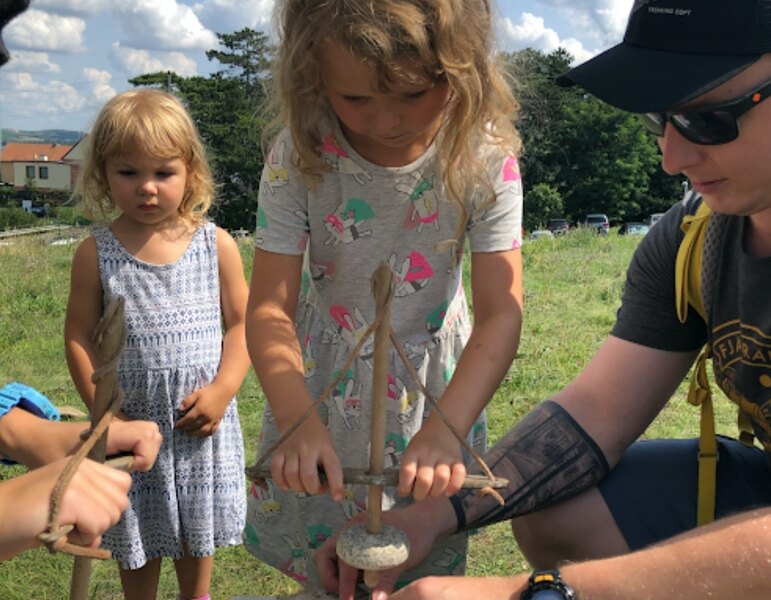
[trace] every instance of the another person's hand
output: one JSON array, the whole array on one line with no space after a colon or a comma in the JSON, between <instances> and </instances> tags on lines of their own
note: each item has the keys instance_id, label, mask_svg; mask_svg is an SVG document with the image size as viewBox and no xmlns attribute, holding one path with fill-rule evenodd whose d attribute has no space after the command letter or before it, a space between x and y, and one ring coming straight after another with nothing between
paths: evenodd
<instances>
[{"instance_id":1,"label":"another person's hand","mask_svg":"<svg viewBox=\"0 0 771 600\"><path fill-rule=\"evenodd\" d=\"M460 443L446 425L438 419L427 421L412 439L400 460L399 479L397 490L400 495L405 496L412 494L415 500L420 501L427 497L451 496L460 490L466 477L466 468L463 462Z\"/></svg>"},{"instance_id":2,"label":"another person's hand","mask_svg":"<svg viewBox=\"0 0 771 600\"><path fill-rule=\"evenodd\" d=\"M129 503L127 494L131 485L131 475L87 459L83 461L73 476L62 497L59 514L60 526L73 525L74 529L67 535L68 542L89 547L98 547L101 541L101 534L117 522ZM0 484L0 560L8 558L38 545L38 536L47 528L51 493L61 473L71 459L65 458L6 481Z\"/></svg>"},{"instance_id":3,"label":"another person's hand","mask_svg":"<svg viewBox=\"0 0 771 600\"><path fill-rule=\"evenodd\" d=\"M336 452L329 432L316 415L310 414L286 441L273 452L271 462L271 473L275 484L282 490L291 490L299 493L320 494L329 489L331 497L336 501L342 500L344 490L342 467ZM327 481L326 485L322 484L319 475L319 467L323 467Z\"/></svg>"},{"instance_id":4,"label":"another person's hand","mask_svg":"<svg viewBox=\"0 0 771 600\"><path fill-rule=\"evenodd\" d=\"M382 600L393 591L398 580L405 571L415 568L428 557L437 539L454 531L456 526L456 517L450 502L444 498L432 498L401 509L393 509L382 513L383 523L399 528L407 535L410 552L406 562L392 569L381 572L378 582L372 590L372 598ZM314 558L322 586L330 592L338 592L340 600L353 600L356 584L362 574L359 570L341 561L336 554L336 544L340 531L337 531L325 541L315 554ZM366 521L366 513L360 513L347 522L343 528ZM476 594L471 594L466 598L477 598Z\"/></svg>"},{"instance_id":5,"label":"another person's hand","mask_svg":"<svg viewBox=\"0 0 771 600\"><path fill-rule=\"evenodd\" d=\"M508 600L512 598L518 598L527 579L527 576L514 578L502 577L430 577L419 579L395 593L388 596L389 600L467 600L473 598L484 598L488 600ZM372 600L385 600L386 596L372 593Z\"/></svg>"},{"instance_id":6,"label":"another person's hand","mask_svg":"<svg viewBox=\"0 0 771 600\"><path fill-rule=\"evenodd\" d=\"M148 471L152 468L159 450L162 439L157 423L139 420L133 421L126 421L119 419L114 419L111 423L108 431L107 446L106 451L108 455L126 452L134 455L132 470L143 471Z\"/></svg>"},{"instance_id":7,"label":"another person's hand","mask_svg":"<svg viewBox=\"0 0 771 600\"><path fill-rule=\"evenodd\" d=\"M175 423L176 428L186 432L193 437L207 437L216 433L222 418L226 411L232 396L214 382L197 390L186 397L180 406L180 411L184 414Z\"/></svg>"}]
</instances>

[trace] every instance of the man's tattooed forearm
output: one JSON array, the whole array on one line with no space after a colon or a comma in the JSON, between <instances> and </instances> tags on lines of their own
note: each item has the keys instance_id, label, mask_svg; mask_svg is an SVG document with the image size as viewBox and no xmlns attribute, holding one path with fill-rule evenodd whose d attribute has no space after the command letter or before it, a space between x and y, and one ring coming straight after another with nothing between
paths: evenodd
<instances>
[{"instance_id":1,"label":"man's tattooed forearm","mask_svg":"<svg viewBox=\"0 0 771 600\"><path fill-rule=\"evenodd\" d=\"M608 473L609 469L606 459L597 445L569 414L559 405L551 401L547 401L538 406L516 425L484 458L495 475L509 480L509 486L500 492L506 501L502 507L494 499L475 496L473 490L464 490L451 500L458 519L458 529L477 527L523 515L566 499L594 485Z\"/></svg>"}]
</instances>

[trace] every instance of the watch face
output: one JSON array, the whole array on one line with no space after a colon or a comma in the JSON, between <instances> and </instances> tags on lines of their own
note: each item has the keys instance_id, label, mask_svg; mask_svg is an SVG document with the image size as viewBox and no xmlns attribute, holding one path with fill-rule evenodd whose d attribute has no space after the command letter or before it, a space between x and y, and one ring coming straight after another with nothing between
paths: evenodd
<instances>
[{"instance_id":1,"label":"watch face","mask_svg":"<svg viewBox=\"0 0 771 600\"><path fill-rule=\"evenodd\" d=\"M565 595L559 591L553 590L541 590L536 592L531 596L532 600L565 600Z\"/></svg>"}]
</instances>

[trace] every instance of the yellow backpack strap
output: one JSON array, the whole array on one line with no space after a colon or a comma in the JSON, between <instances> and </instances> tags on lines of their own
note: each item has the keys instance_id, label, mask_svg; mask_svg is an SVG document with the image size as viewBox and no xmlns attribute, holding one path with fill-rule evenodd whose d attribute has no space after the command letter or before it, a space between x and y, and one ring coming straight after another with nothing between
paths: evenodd
<instances>
[{"instance_id":1,"label":"yellow backpack strap","mask_svg":"<svg viewBox=\"0 0 771 600\"><path fill-rule=\"evenodd\" d=\"M692 405L701 406L697 509L697 525L703 525L714 521L715 507L717 452L717 444L711 391L707 375L706 364L711 349L709 343L704 347L695 364L688 393L688 400ZM702 201L695 214L684 216L681 225L684 236L677 253L675 269L675 287L677 315L681 323L686 322L689 304L708 322L708 316L703 301L701 286L701 268L703 244L711 210Z\"/></svg>"},{"instance_id":2,"label":"yellow backpack strap","mask_svg":"<svg viewBox=\"0 0 771 600\"><path fill-rule=\"evenodd\" d=\"M684 233L684 237L679 247L676 259L675 270L675 287L677 315L681 323L685 322L690 304L707 321L706 309L703 305L701 290L701 261L704 238L711 211L703 201L698 208L695 214L684 216L680 227Z\"/></svg>"},{"instance_id":3,"label":"yellow backpack strap","mask_svg":"<svg viewBox=\"0 0 771 600\"><path fill-rule=\"evenodd\" d=\"M691 404L701 407L700 434L698 459L699 463L698 478L697 519L697 526L713 522L715 513L716 477L716 470L718 453L711 391L707 377L706 362L709 357L710 345L706 344L699 356L694 367L688 394L688 400Z\"/></svg>"}]
</instances>

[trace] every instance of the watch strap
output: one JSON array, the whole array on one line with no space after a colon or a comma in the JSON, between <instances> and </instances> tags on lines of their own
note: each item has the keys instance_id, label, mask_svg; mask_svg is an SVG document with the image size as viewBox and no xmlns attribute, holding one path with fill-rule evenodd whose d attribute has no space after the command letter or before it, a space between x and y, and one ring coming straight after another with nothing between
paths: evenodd
<instances>
[{"instance_id":1,"label":"watch strap","mask_svg":"<svg viewBox=\"0 0 771 600\"><path fill-rule=\"evenodd\" d=\"M546 570L535 570L528 579L528 587L521 593L520 600L537 600L539 592L545 591L558 592L564 600L575 600L576 596L575 591L561 579L561 575L558 569L548 569Z\"/></svg>"}]
</instances>

